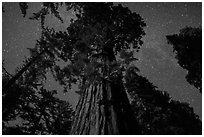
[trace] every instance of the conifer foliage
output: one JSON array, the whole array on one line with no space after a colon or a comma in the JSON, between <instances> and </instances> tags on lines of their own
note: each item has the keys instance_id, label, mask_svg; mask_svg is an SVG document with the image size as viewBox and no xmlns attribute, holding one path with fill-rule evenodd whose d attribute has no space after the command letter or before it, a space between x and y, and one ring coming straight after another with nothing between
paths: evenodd
<instances>
[{"instance_id":1,"label":"conifer foliage","mask_svg":"<svg viewBox=\"0 0 204 137\"><path fill-rule=\"evenodd\" d=\"M3 79L3 134L10 134L95 134L99 135L110 134L200 134L200 124L198 118L193 111L188 105L173 101L166 92L159 91L146 79L137 74L138 69L130 65L137 59L133 56L141 47L143 43L141 39L145 35L144 28L146 24L140 15L119 4L115 5L112 3L52 3L47 2L42 4L42 8L37 12L32 15L29 19L34 20L39 20L41 24L42 33L34 48L30 49L30 57L25 61L23 66L17 69L16 75L10 76L4 68ZM54 90L48 91L44 85L47 78L45 74L51 72L57 82L64 87L65 92L72 88L73 83L79 86L79 90L80 98L74 113L70 104L55 97L58 91ZM63 23L63 19L58 11L60 6L65 6L67 10L74 10L75 16L65 31L59 31L45 26L46 15L52 14ZM22 124L16 127L9 127L8 122L18 117L23 120ZM21 12L25 18L29 3L20 3ZM57 63L59 60L63 61L67 64L62 67ZM132 99L131 105L127 95L127 91ZM179 123L184 119L185 123Z\"/></svg>"},{"instance_id":2,"label":"conifer foliage","mask_svg":"<svg viewBox=\"0 0 204 137\"><path fill-rule=\"evenodd\" d=\"M173 47L173 49L176 53L176 59L178 59L178 64L183 68L187 70L188 72L186 76L186 80L191 84L195 86L195 87L199 89L200 93L202 93L202 29L200 28L184 27L186 28L181 29L179 34L169 35L165 37L167 38L169 45L170 43Z\"/></svg>"},{"instance_id":3,"label":"conifer foliage","mask_svg":"<svg viewBox=\"0 0 204 137\"><path fill-rule=\"evenodd\" d=\"M139 75L139 70L135 67L131 67L127 69L125 78L126 82L125 87L126 85L127 90L131 97L131 104L133 108L136 117L138 121L140 126L141 126L142 134L151 134L157 135L155 134L164 135L198 135L202 134L202 123L198 116L194 112L192 108L186 103L182 103L178 101L173 100L167 92L158 90L155 86L144 77Z\"/></svg>"}]
</instances>

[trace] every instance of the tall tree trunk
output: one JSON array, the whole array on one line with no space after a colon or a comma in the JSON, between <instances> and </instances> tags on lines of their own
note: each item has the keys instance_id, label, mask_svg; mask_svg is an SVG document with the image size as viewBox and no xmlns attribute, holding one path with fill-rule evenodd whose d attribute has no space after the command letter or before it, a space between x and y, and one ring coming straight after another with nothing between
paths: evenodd
<instances>
[{"instance_id":1,"label":"tall tree trunk","mask_svg":"<svg viewBox=\"0 0 204 137\"><path fill-rule=\"evenodd\" d=\"M132 110L123 84L121 74L116 77L101 80L100 83L94 84L90 84L84 88L83 94L81 95L80 99L76 108L75 114L70 134L80 135L78 134L86 135L84 134L91 135L114 135L119 134L117 135L124 134L140 134L140 130ZM104 55L101 61L106 64L101 70L102 77L110 76L110 72L109 67L110 62L116 61L116 59L113 51L113 47L110 43L104 46L103 55Z\"/></svg>"},{"instance_id":2,"label":"tall tree trunk","mask_svg":"<svg viewBox=\"0 0 204 137\"><path fill-rule=\"evenodd\" d=\"M123 80L119 79L113 82L107 81L103 81L99 84L91 84L86 88L85 88L76 108L75 116L73 121L71 130L70 134L72 134L79 135L77 134L101 135L110 134L108 135L119 134L140 134L140 130L138 126L135 118L131 109L128 98L123 86L122 81Z\"/></svg>"}]
</instances>

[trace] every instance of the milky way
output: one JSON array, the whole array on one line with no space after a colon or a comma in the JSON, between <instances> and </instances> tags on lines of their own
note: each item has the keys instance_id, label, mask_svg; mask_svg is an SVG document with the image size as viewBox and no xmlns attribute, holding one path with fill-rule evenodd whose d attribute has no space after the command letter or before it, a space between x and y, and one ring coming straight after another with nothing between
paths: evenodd
<instances>
[{"instance_id":1,"label":"milky way","mask_svg":"<svg viewBox=\"0 0 204 137\"><path fill-rule=\"evenodd\" d=\"M174 99L189 103L194 108L195 112L201 117L202 107L201 94L199 94L198 90L189 84L185 79L187 72L178 65L171 45L168 45L165 36L168 35L178 33L180 29L186 26L199 27L202 23L202 3L145 3L142 2L138 3L123 3L123 5L129 7L133 11L140 14L144 19L147 25L145 29L146 34L143 39L144 43L140 51L137 55L139 59L136 65L139 67L141 75L145 76L159 88L159 89L167 91ZM11 73L14 74L15 68L21 65L23 59L29 55L27 48L31 48L35 46L35 42L40 36L40 25L38 21L32 21L28 19L32 14L34 12L40 10L40 3L30 3L29 6L28 14L25 19L21 13L17 3L3 3L5 11L2 16L2 43L3 57L6 69ZM64 29L68 23L69 17L64 15L71 13L63 12L62 15L66 21L66 25L62 24L53 16L49 16L49 20L46 25L52 26L58 29ZM64 96L60 92L59 96L62 98L70 98L70 102L75 105L77 101L77 97L74 92L70 92L68 95ZM54 81L51 77L47 85L53 85ZM56 83L55 88L61 89Z\"/></svg>"}]
</instances>

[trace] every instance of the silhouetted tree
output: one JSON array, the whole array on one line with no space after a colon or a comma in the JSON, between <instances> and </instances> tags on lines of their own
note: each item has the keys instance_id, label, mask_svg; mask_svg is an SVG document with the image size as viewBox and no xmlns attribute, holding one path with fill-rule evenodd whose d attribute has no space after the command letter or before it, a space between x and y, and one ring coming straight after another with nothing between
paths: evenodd
<instances>
[{"instance_id":1,"label":"silhouetted tree","mask_svg":"<svg viewBox=\"0 0 204 137\"><path fill-rule=\"evenodd\" d=\"M71 107L68 102L62 101L54 97L53 91L46 91L43 87L42 89L43 84L46 79L46 74L54 64L56 60L53 54L48 50L52 50L52 44L47 45L45 37L49 33L50 33L48 29L42 29L42 33L41 37L37 42L35 48L29 49L30 53L30 57L25 60L23 65L16 70L16 74L13 76L9 74L3 66L3 85L2 83L3 91L3 95L2 99L3 105L2 104L3 111L2 115L3 123L3 134L69 134L73 112ZM11 127L7 126L7 122L14 120L19 117L29 123L23 123L23 125L16 127ZM27 3L19 3L21 9L23 14L26 14L26 8ZM44 124L39 123L43 120ZM47 100L49 102L43 102ZM40 86L42 88L39 90Z\"/></svg>"},{"instance_id":2,"label":"silhouetted tree","mask_svg":"<svg viewBox=\"0 0 204 137\"><path fill-rule=\"evenodd\" d=\"M39 94L32 97L28 97L22 100L22 103L20 107L21 107L19 111L23 111L19 115L25 122L22 127L27 134L69 134L70 129L71 125L71 120L73 112L72 108L71 107L68 102L62 101L57 98L53 97L54 94L56 94L56 91L48 91L42 88L36 93L36 90L34 94Z\"/></svg>"},{"instance_id":3,"label":"silhouetted tree","mask_svg":"<svg viewBox=\"0 0 204 137\"><path fill-rule=\"evenodd\" d=\"M177 134L184 135L189 135L202 134L202 124L197 115L193 112L193 108L189 107L188 103L180 103L182 102L172 100L167 92L158 90L157 88L144 77L140 76L136 67L131 67L127 69L125 78L126 80L126 86L127 90L131 97L131 103L138 121L140 125L142 130L142 134L157 134L161 135L162 134L166 135L168 134L179 135Z\"/></svg>"},{"instance_id":4,"label":"silhouetted tree","mask_svg":"<svg viewBox=\"0 0 204 137\"><path fill-rule=\"evenodd\" d=\"M37 49L37 45L34 49L30 49L31 59L29 58L24 61L24 65L17 70L17 74L21 73L7 90L3 90L3 96L2 100L3 104L2 106L3 110L2 112L3 118L2 116L3 122L3 134L69 134L73 112L72 108L68 102L62 101L53 96L58 93L55 91L48 91L43 88L44 82L46 80L46 76L45 76L48 71L50 66L52 66L54 61L52 57L47 54L41 54L41 56L38 56L38 61L32 62L34 56L34 60L38 54ZM6 71L3 66L3 87L8 84L8 83L13 77ZM23 120L22 124L16 127L11 127L6 124L10 121L19 120L19 118ZM16 75L13 76L16 77Z\"/></svg>"},{"instance_id":5,"label":"silhouetted tree","mask_svg":"<svg viewBox=\"0 0 204 137\"><path fill-rule=\"evenodd\" d=\"M200 90L201 93L202 91L202 32L201 28L198 28L186 27L182 29L181 29L179 34L170 35L166 36L168 41L172 46L173 44L173 48L176 53L176 57L180 66L188 71L188 73L186 76L187 81L191 84L193 85Z\"/></svg>"},{"instance_id":6,"label":"silhouetted tree","mask_svg":"<svg viewBox=\"0 0 204 137\"><path fill-rule=\"evenodd\" d=\"M24 80L20 79L5 93L3 95L3 113L2 111L3 117L3 134L69 134L73 113L72 107L70 106L68 102L59 100L59 99L53 96L58 93L56 91L48 91L44 89L42 84L34 84L37 80L38 78L32 76L32 81L30 76L34 73L27 72L22 76ZM19 118L24 121L16 127L6 126L6 123L13 120L19 120ZM28 71L34 71L33 68ZM29 83L30 79L33 83ZM7 79L3 78L3 81Z\"/></svg>"},{"instance_id":7,"label":"silhouetted tree","mask_svg":"<svg viewBox=\"0 0 204 137\"><path fill-rule=\"evenodd\" d=\"M3 88L3 92L6 92L16 81L17 80L27 71L33 66L35 65L41 68L40 71L35 71L36 72L29 71L35 75L31 78L35 78L39 72L38 76L42 76L45 77L45 72L47 72L47 70L53 66L56 60L55 55L53 53L54 48L53 44L56 44L54 43L50 44L46 43L46 41L45 37L49 39L49 38L45 36L48 36L50 32L50 35L52 35L52 30L46 29L42 29L41 36L39 40L37 40L36 46L32 49L33 48L28 48L30 52L30 57L29 57L25 60L23 65L21 67L17 68L16 74L12 77L7 82Z\"/></svg>"},{"instance_id":8,"label":"silhouetted tree","mask_svg":"<svg viewBox=\"0 0 204 137\"><path fill-rule=\"evenodd\" d=\"M5 92L6 91L2 91L2 120L4 121L6 121L14 116L10 115L14 112L14 108L15 108L18 101L19 101L20 93L21 95L20 87L18 85L14 84L10 87L10 90ZM12 75L9 73L7 71L4 66L4 62L3 61L2 68L2 86L3 88L10 79L11 79Z\"/></svg>"},{"instance_id":9,"label":"silhouetted tree","mask_svg":"<svg viewBox=\"0 0 204 137\"><path fill-rule=\"evenodd\" d=\"M32 134L30 135L37 134L69 134L73 113L72 107L70 106L68 102L59 100L52 95L54 91L48 91L42 88L37 92L35 91L32 95L31 92L30 92L20 98L20 102L17 104L15 110L15 114L13 111L12 115L16 115L12 118L17 121L20 120L18 119L22 120L21 124L15 127L4 126L6 121L4 121L3 131L3 134L17 134L17 129L19 130L18 134ZM8 119L8 120L12 120L13 119Z\"/></svg>"},{"instance_id":10,"label":"silhouetted tree","mask_svg":"<svg viewBox=\"0 0 204 137\"><path fill-rule=\"evenodd\" d=\"M20 105L15 110L24 120L30 122L25 123L24 127L17 128L13 132L17 133L22 132L25 134L69 134L87 134L200 134L200 128L199 121L191 108L187 105L172 101L167 93L156 90L156 88L144 78L133 73L136 68L129 66L135 60L134 53L138 51L143 43L141 39L145 34L143 28L145 24L143 20L139 15L120 5L114 6L113 3L43 3L41 10L33 14L30 19L40 20L42 30L42 34L34 49L30 49L31 53L31 60L26 61L25 66L20 68L15 79L6 91L11 90L14 85L20 86L22 94L18 100ZM55 91L48 91L43 88L43 83L46 79L45 73L51 71L55 79L63 86L65 91L72 87L72 84L78 84L79 88L80 99L76 108L75 115L72 122L72 126L70 129L71 119L73 113L71 109L64 110L70 106L66 103L54 98ZM66 30L57 32L53 29L45 26L46 15L53 14L62 22L58 9L62 4L66 6L67 10L71 10L75 11L75 18L71 19L71 23ZM56 63L59 59L68 64L64 67L61 67ZM132 106L130 105L126 90L131 94L132 99ZM38 58L38 61L33 61L34 58ZM180 120L186 120L183 124ZM27 12L22 11L24 15Z\"/></svg>"}]
</instances>

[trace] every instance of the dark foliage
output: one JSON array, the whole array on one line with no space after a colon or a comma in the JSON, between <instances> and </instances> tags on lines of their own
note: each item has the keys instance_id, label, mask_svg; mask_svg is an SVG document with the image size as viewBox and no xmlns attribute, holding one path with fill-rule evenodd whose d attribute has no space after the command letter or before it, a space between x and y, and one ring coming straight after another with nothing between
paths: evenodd
<instances>
[{"instance_id":1,"label":"dark foliage","mask_svg":"<svg viewBox=\"0 0 204 137\"><path fill-rule=\"evenodd\" d=\"M23 15L23 17L25 17L27 13L28 5L28 3L26 2L19 2L19 4L21 11Z\"/></svg>"},{"instance_id":2,"label":"dark foliage","mask_svg":"<svg viewBox=\"0 0 204 137\"><path fill-rule=\"evenodd\" d=\"M157 134L162 135L160 134L169 135L187 135L202 134L202 124L197 115L193 112L193 108L192 108L186 103L180 103L182 102L172 100L168 93L164 91L157 90L155 86L154 86L144 77L138 75L138 71L136 67L131 67L127 70L125 80L126 78L126 84L127 90L131 96L133 102L131 103L138 121L142 129L142 134Z\"/></svg>"},{"instance_id":3,"label":"dark foliage","mask_svg":"<svg viewBox=\"0 0 204 137\"><path fill-rule=\"evenodd\" d=\"M127 64L135 59L133 57L133 51L129 52L125 51L132 48L138 50L142 44L141 37L145 34L143 28L145 24L142 18L137 14L131 12L128 8L124 8L120 5L114 7L112 3L65 3L68 10L73 8L76 13L76 18L72 20L70 26L68 26L67 31L62 32L62 31L57 32L53 29L48 28L42 25L43 30L42 34L42 38L38 42L38 50L41 51L46 47L48 48L50 54L61 59L66 62L70 64L62 69L58 66L56 64L51 67L51 70L55 78L63 85L70 88L71 84L76 82L81 83L85 77L86 80L93 81L101 80L101 75L99 69L105 66L112 68L115 72L120 69L120 72L126 63ZM42 8L38 13L33 13L33 17L30 19L40 19L43 15L43 19L41 19L41 23L44 24L44 16L50 13L48 12L58 8L59 5L64 5L61 3L44 3ZM105 64L100 61L105 56L112 60L111 64ZM115 63L115 55L120 55L123 61Z\"/></svg>"},{"instance_id":4,"label":"dark foliage","mask_svg":"<svg viewBox=\"0 0 204 137\"><path fill-rule=\"evenodd\" d=\"M2 13L5 13L5 9L3 5L2 8Z\"/></svg>"},{"instance_id":5,"label":"dark foliage","mask_svg":"<svg viewBox=\"0 0 204 137\"><path fill-rule=\"evenodd\" d=\"M3 106L2 104L3 110L2 116L3 128L3 134L40 134L68 134L71 126L71 120L73 115L73 111L71 107L68 102L62 101L53 96L58 92L54 91L48 91L42 87L38 89L36 89L32 86L23 87L21 84L20 88L17 84L14 84L13 87L8 90L8 92L3 94ZM21 120L23 121L18 125L14 125L11 127L7 125L9 121L13 121L14 120L18 121Z\"/></svg>"},{"instance_id":6,"label":"dark foliage","mask_svg":"<svg viewBox=\"0 0 204 137\"><path fill-rule=\"evenodd\" d=\"M146 25L140 15L132 12L127 8L125 8L121 5L114 6L113 3L43 3L42 8L39 12L34 13L30 19L40 20L42 29L42 33L41 37L37 42L36 47L30 50L31 58L27 59L24 66L18 68L15 76L9 76L4 70L3 81L3 90L7 84L7 88L3 92L3 134L69 134L73 115L73 111L68 102L62 101L54 97L57 91L49 91L44 88L43 83L46 79L45 73L51 71L55 79L63 86L66 92L70 88L73 83L79 85L80 89L79 94L82 95L81 91L85 88L87 83L96 83L100 81L108 81L114 83L120 83L120 86L114 88L119 91L123 85L121 80L126 70L126 81L125 85L132 98L132 105L138 122L142 129L142 134L201 134L201 122L190 107L186 104L171 100L167 93L158 90L145 78L137 74L138 69L134 67L128 68L130 63L136 60L134 57L134 52L139 50L143 42L141 39L145 34L143 28ZM63 21L57 9L64 4L68 10L74 10L76 14L76 18L72 19L70 24L65 31L56 32L54 29L45 27L45 16L51 13L63 23ZM23 124L13 127L9 127L7 123L17 118L23 119ZM19 3L23 15L26 16L27 3ZM67 66L61 68L56 62L60 59L67 63ZM105 69L106 73L101 72ZM13 81L9 83L13 77ZM119 101L119 98L114 99Z\"/></svg>"},{"instance_id":7,"label":"dark foliage","mask_svg":"<svg viewBox=\"0 0 204 137\"><path fill-rule=\"evenodd\" d=\"M48 55L44 54L43 58L39 58L38 62L31 63L29 58L24 61L25 65L17 69L17 74L23 70L23 71L7 90L3 90L2 105L3 111L2 109L3 134L32 134L30 135L37 134L69 134L73 114L73 110L70 104L55 97L55 94L57 94L57 91L49 91L44 88L43 84L46 79L45 75L48 71L49 66L52 62ZM12 78L17 76L10 76L7 71L3 68L3 82L2 86L4 88ZM13 126L8 124L11 121L18 121L21 120L20 124L14 125ZM31 49L31 58L36 56L36 49ZM29 67L25 68L30 63Z\"/></svg>"},{"instance_id":8,"label":"dark foliage","mask_svg":"<svg viewBox=\"0 0 204 137\"><path fill-rule=\"evenodd\" d=\"M188 71L188 73L186 76L187 81L191 84L193 85L200 90L201 93L202 91L202 32L201 28L197 28L187 27L182 29L181 29L179 34L169 35L167 37L168 43L174 46L173 47L173 48L176 54L176 57L178 60L179 65Z\"/></svg>"}]
</instances>

